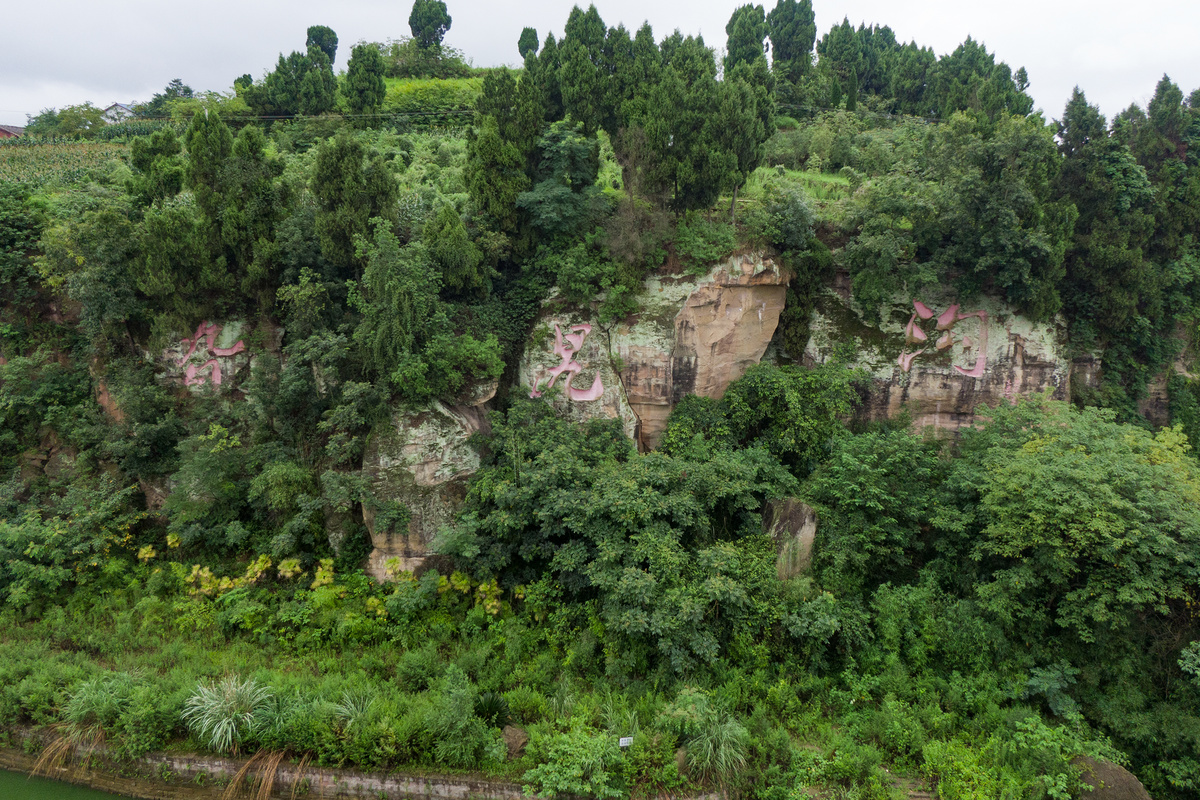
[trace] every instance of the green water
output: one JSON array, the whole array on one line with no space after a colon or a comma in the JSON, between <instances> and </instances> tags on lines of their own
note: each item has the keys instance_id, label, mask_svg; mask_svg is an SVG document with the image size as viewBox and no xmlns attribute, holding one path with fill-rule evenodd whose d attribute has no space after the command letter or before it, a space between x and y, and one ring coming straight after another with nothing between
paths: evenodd
<instances>
[{"instance_id":1,"label":"green water","mask_svg":"<svg viewBox=\"0 0 1200 800\"><path fill-rule=\"evenodd\" d=\"M0 799L5 800L118 800L127 796L113 794L42 778L30 778L22 774L8 771L0 770Z\"/></svg>"}]
</instances>

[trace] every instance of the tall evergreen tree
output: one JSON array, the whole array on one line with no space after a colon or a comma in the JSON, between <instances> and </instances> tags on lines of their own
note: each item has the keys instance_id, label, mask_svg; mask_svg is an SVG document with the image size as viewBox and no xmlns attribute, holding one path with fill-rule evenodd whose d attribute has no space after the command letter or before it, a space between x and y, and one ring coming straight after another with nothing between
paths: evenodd
<instances>
[{"instance_id":1,"label":"tall evergreen tree","mask_svg":"<svg viewBox=\"0 0 1200 800\"><path fill-rule=\"evenodd\" d=\"M410 30L413 38L422 49L432 49L440 46L445 35L451 26L452 19L443 0L415 0L409 19Z\"/></svg>"},{"instance_id":2,"label":"tall evergreen tree","mask_svg":"<svg viewBox=\"0 0 1200 800\"><path fill-rule=\"evenodd\" d=\"M719 116L720 86L716 81L716 65L714 56L701 37L683 37L677 32L663 42L664 64L660 81L655 87L649 103L650 111L643 124L650 160L644 173L650 190L668 197L670 207L679 212L711 207L723 189L730 188L739 160L723 140Z\"/></svg>"},{"instance_id":3,"label":"tall evergreen tree","mask_svg":"<svg viewBox=\"0 0 1200 800\"><path fill-rule=\"evenodd\" d=\"M1153 266L1143 256L1154 228L1152 187L1144 169L1138 165L1128 147L1107 134L1105 119L1096 106L1089 105L1083 92L1076 87L1056 127L1063 166L1056 181L1057 190L1072 201L1079 213L1072 242L1066 254L1065 301L1069 316L1084 340L1128 327L1140 313L1156 316L1161 309L1161 286Z\"/></svg>"},{"instance_id":4,"label":"tall evergreen tree","mask_svg":"<svg viewBox=\"0 0 1200 800\"><path fill-rule=\"evenodd\" d=\"M763 6L747 4L735 9L726 25L727 41L727 50L723 65L726 75L732 73L739 65L752 66L761 60L764 67L767 65L764 50L764 41L767 35L767 24Z\"/></svg>"},{"instance_id":5,"label":"tall evergreen tree","mask_svg":"<svg viewBox=\"0 0 1200 800\"><path fill-rule=\"evenodd\" d=\"M771 42L773 71L784 80L794 83L800 80L811 66L812 53L816 38L816 22L811 0L778 0L776 7L767 15L766 20Z\"/></svg>"},{"instance_id":6,"label":"tall evergreen tree","mask_svg":"<svg viewBox=\"0 0 1200 800\"><path fill-rule=\"evenodd\" d=\"M601 127L605 113L606 82L608 78L604 55L606 28L594 5L590 5L586 12L575 6L569 15L560 49L562 65L559 72L564 109L571 118L583 125L586 135L593 135Z\"/></svg>"},{"instance_id":7,"label":"tall evergreen tree","mask_svg":"<svg viewBox=\"0 0 1200 800\"><path fill-rule=\"evenodd\" d=\"M306 49L317 47L325 54L331 66L335 61L338 44L338 36L330 27L319 25L308 27L307 32Z\"/></svg>"},{"instance_id":8,"label":"tall evergreen tree","mask_svg":"<svg viewBox=\"0 0 1200 800\"><path fill-rule=\"evenodd\" d=\"M348 110L353 114L372 114L377 112L381 107L386 94L386 85L384 79L385 66L378 47L363 42L352 49L343 90L345 95Z\"/></svg>"},{"instance_id":9,"label":"tall evergreen tree","mask_svg":"<svg viewBox=\"0 0 1200 800\"><path fill-rule=\"evenodd\" d=\"M186 183L191 190L198 206L210 220L216 220L223 205L222 190L222 171L232 150L233 135L219 115L203 113L197 110L185 134L185 145L189 155Z\"/></svg>"},{"instance_id":10,"label":"tall evergreen tree","mask_svg":"<svg viewBox=\"0 0 1200 800\"><path fill-rule=\"evenodd\" d=\"M526 159L518 147L502 137L496 118L485 114L477 117L475 127L468 141L468 159L466 178L468 192L477 213L484 217L487 224L514 238L520 233L521 213L516 203L520 193L527 190L530 184L526 171Z\"/></svg>"},{"instance_id":11,"label":"tall evergreen tree","mask_svg":"<svg viewBox=\"0 0 1200 800\"><path fill-rule=\"evenodd\" d=\"M369 221L376 217L393 222L398 196L398 187L383 157L377 154L368 156L365 148L349 131L342 129L337 136L321 144L318 148L310 182L310 188L318 203L315 226L322 254L348 277L361 275L361 262L356 256L356 237L370 236Z\"/></svg>"},{"instance_id":12,"label":"tall evergreen tree","mask_svg":"<svg viewBox=\"0 0 1200 800\"><path fill-rule=\"evenodd\" d=\"M518 50L523 62L530 54L536 54L539 44L538 35L536 29L528 26L523 28L518 43Z\"/></svg>"},{"instance_id":13,"label":"tall evergreen tree","mask_svg":"<svg viewBox=\"0 0 1200 800\"><path fill-rule=\"evenodd\" d=\"M298 112L304 115L317 115L333 110L336 105L337 81L326 53L318 47L310 47L307 58L309 66L301 81L298 100Z\"/></svg>"},{"instance_id":14,"label":"tall evergreen tree","mask_svg":"<svg viewBox=\"0 0 1200 800\"><path fill-rule=\"evenodd\" d=\"M547 34L538 57L538 80L542 87L545 104L545 121L550 122L564 119L565 111L561 86L561 55L560 46L552 32Z\"/></svg>"}]
</instances>

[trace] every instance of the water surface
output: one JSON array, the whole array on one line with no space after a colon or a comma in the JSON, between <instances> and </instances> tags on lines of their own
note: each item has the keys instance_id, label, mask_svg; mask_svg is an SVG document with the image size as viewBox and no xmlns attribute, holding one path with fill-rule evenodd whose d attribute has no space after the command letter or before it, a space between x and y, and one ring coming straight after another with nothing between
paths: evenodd
<instances>
[{"instance_id":1,"label":"water surface","mask_svg":"<svg viewBox=\"0 0 1200 800\"><path fill-rule=\"evenodd\" d=\"M121 800L125 796L73 785L44 778L30 778L23 774L0 769L0 797L4 800Z\"/></svg>"}]
</instances>

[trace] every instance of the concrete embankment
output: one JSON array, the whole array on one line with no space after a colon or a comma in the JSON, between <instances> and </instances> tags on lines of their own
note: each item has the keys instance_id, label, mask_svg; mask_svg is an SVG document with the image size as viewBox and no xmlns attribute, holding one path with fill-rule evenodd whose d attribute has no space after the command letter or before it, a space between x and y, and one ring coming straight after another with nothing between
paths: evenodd
<instances>
[{"instance_id":1,"label":"concrete embankment","mask_svg":"<svg viewBox=\"0 0 1200 800\"><path fill-rule=\"evenodd\" d=\"M207 800L220 797L251 759L182 754L154 753L129 761L115 761L103 747L95 748L77 745L64 749L63 758L40 766L39 773L46 777L145 800ZM241 780L258 789L261 780L273 780L272 796L314 799L337 798L427 798L431 800L465 800L482 797L491 800L517 800L522 797L522 787L515 783L468 776L369 773L321 768L281 761L273 771L266 770L270 761L261 757L247 769ZM30 774L38 767L39 754L31 755L18 748L0 748L0 768Z\"/></svg>"}]
</instances>

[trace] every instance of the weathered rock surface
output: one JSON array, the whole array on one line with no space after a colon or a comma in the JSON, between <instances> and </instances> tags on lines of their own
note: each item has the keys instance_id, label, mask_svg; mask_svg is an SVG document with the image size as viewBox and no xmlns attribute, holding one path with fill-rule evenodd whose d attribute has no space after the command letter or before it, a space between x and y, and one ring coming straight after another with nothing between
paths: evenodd
<instances>
[{"instance_id":1,"label":"weathered rock surface","mask_svg":"<svg viewBox=\"0 0 1200 800\"><path fill-rule=\"evenodd\" d=\"M620 420L627 436L634 439L637 429L637 418L628 401L623 384L613 362L610 332L600 327L592 310L573 310L553 298L547 302L519 363L519 383L528 393L547 397L566 418L579 422L600 418Z\"/></svg>"},{"instance_id":2,"label":"weathered rock surface","mask_svg":"<svg viewBox=\"0 0 1200 800\"><path fill-rule=\"evenodd\" d=\"M440 528L453 520L465 499L467 479L479 468L480 455L468 441L474 433L487 430L486 405L497 388L493 385L463 405L445 405L436 401L417 412L397 411L373 432L364 455L363 469L376 500L402 502L412 515L404 530L390 530L378 523L373 509L364 508L364 521L372 538L373 548L368 560L367 572L380 580L387 578L387 562L396 558L399 570L415 570L426 560L430 543Z\"/></svg>"},{"instance_id":3,"label":"weathered rock surface","mask_svg":"<svg viewBox=\"0 0 1200 800\"><path fill-rule=\"evenodd\" d=\"M638 314L606 328L599 325L593 309L569 310L558 300L548 301L520 364L520 382L527 390L544 392L552 380L563 388L553 400L565 414L580 421L600 417L620 419L626 432L644 450L656 446L672 408L686 394L720 398L729 384L761 360L776 329L784 304L789 276L774 259L761 251L731 256L702 276L653 276L646 280ZM583 335L576 348L569 337ZM570 386L561 386L569 374Z\"/></svg>"},{"instance_id":4,"label":"weathered rock surface","mask_svg":"<svg viewBox=\"0 0 1200 800\"><path fill-rule=\"evenodd\" d=\"M1073 760L1073 764L1082 770L1081 778L1091 788L1081 791L1079 795L1080 800L1151 800L1151 797L1138 778L1123 767L1111 762L1098 760L1084 755Z\"/></svg>"},{"instance_id":5,"label":"weathered rock surface","mask_svg":"<svg viewBox=\"0 0 1200 800\"><path fill-rule=\"evenodd\" d=\"M842 281L819 298L811 325L812 334L802 360L809 366L829 360L839 345L851 346L855 363L871 375L874 385L863 413L867 419L891 418L907 409L917 427L932 426L952 432L974 423L981 408L1048 391L1055 400L1068 398L1072 363L1066 352L1065 329L1061 322L1033 323L1000 300L985 297L967 306L959 306L952 297L927 293L913 299L900 298L882 310L879 324L866 323L863 313L849 296L848 284Z\"/></svg>"},{"instance_id":6,"label":"weathered rock surface","mask_svg":"<svg viewBox=\"0 0 1200 800\"><path fill-rule=\"evenodd\" d=\"M801 574L807 570L811 562L813 544L817 533L818 521L816 511L810 506L794 498L785 498L777 500L768 501L763 513L763 531L775 541L777 553L777 575L780 580L786 580Z\"/></svg>"},{"instance_id":7,"label":"weathered rock surface","mask_svg":"<svg viewBox=\"0 0 1200 800\"><path fill-rule=\"evenodd\" d=\"M201 392L206 386L216 390L230 387L238 374L250 365L252 354L245 341L245 325L239 321L215 323L206 320L199 323L195 331L165 349L160 356L166 375L179 381L192 392Z\"/></svg>"}]
</instances>

